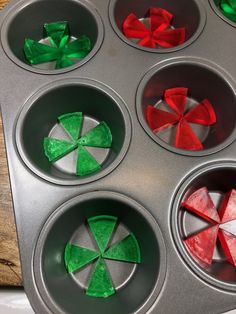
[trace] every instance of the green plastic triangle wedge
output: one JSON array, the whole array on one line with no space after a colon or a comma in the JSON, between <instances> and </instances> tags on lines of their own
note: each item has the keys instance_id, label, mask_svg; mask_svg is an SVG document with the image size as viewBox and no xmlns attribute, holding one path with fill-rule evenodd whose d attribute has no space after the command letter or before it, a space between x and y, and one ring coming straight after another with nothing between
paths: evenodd
<instances>
[{"instance_id":1,"label":"green plastic triangle wedge","mask_svg":"<svg viewBox=\"0 0 236 314\"><path fill-rule=\"evenodd\" d=\"M80 138L79 143L84 146L94 147L109 148L111 147L112 141L112 135L110 129L106 123L105 122L101 122L99 125L92 129L83 136Z\"/></svg>"},{"instance_id":2,"label":"green plastic triangle wedge","mask_svg":"<svg viewBox=\"0 0 236 314\"><path fill-rule=\"evenodd\" d=\"M71 273L87 265L100 256L100 253L93 251L89 249L73 245L69 243L66 246L64 255L64 259L66 267L69 273Z\"/></svg>"},{"instance_id":3,"label":"green plastic triangle wedge","mask_svg":"<svg viewBox=\"0 0 236 314\"><path fill-rule=\"evenodd\" d=\"M44 147L44 152L50 162L59 160L59 159L63 157L72 151L76 148L76 145L74 143L68 142L64 140L60 140L52 138L47 137L45 138L44 139L43 145Z\"/></svg>"},{"instance_id":4,"label":"green plastic triangle wedge","mask_svg":"<svg viewBox=\"0 0 236 314\"><path fill-rule=\"evenodd\" d=\"M50 38L50 41L54 46L59 47L63 37L67 37L67 42L69 38L68 34L69 35L70 34L68 22L64 21L60 22L46 23L44 25L44 36Z\"/></svg>"},{"instance_id":5,"label":"green plastic triangle wedge","mask_svg":"<svg viewBox=\"0 0 236 314\"><path fill-rule=\"evenodd\" d=\"M105 263L102 258L99 258L92 273L90 280L89 285L86 291L86 295L93 297L98 297L105 298L115 294L115 290L111 279L106 266Z\"/></svg>"},{"instance_id":6,"label":"green plastic triangle wedge","mask_svg":"<svg viewBox=\"0 0 236 314\"><path fill-rule=\"evenodd\" d=\"M74 64L74 61L69 58L68 56L64 55L62 57L58 58L56 64L55 69L58 69L65 68Z\"/></svg>"},{"instance_id":7,"label":"green plastic triangle wedge","mask_svg":"<svg viewBox=\"0 0 236 314\"><path fill-rule=\"evenodd\" d=\"M50 62L56 60L58 57L58 50L57 48L46 45L45 45L34 40L26 38L24 44L24 53L27 60L30 64L35 65L46 62Z\"/></svg>"},{"instance_id":8,"label":"green plastic triangle wedge","mask_svg":"<svg viewBox=\"0 0 236 314\"><path fill-rule=\"evenodd\" d=\"M102 254L104 252L112 236L117 223L117 218L112 216L102 215L100 216L96 216L89 219L88 218L88 223L91 231Z\"/></svg>"},{"instance_id":9,"label":"green plastic triangle wedge","mask_svg":"<svg viewBox=\"0 0 236 314\"><path fill-rule=\"evenodd\" d=\"M234 22L236 22L236 1L234 0L221 0L219 3L219 7L222 13L229 19Z\"/></svg>"},{"instance_id":10,"label":"green plastic triangle wedge","mask_svg":"<svg viewBox=\"0 0 236 314\"><path fill-rule=\"evenodd\" d=\"M91 48L92 48L90 39L87 36L83 35L78 38L65 45L63 52L70 58L82 58L86 57L91 50Z\"/></svg>"},{"instance_id":11,"label":"green plastic triangle wedge","mask_svg":"<svg viewBox=\"0 0 236 314\"><path fill-rule=\"evenodd\" d=\"M133 234L129 234L126 238L110 247L102 256L104 258L120 261L135 263L141 263L141 255L139 245L136 238Z\"/></svg>"},{"instance_id":12,"label":"green plastic triangle wedge","mask_svg":"<svg viewBox=\"0 0 236 314\"><path fill-rule=\"evenodd\" d=\"M88 175L97 171L101 169L101 167L99 163L96 160L83 146L79 145L78 148L78 153L76 169L76 173L79 177L80 176Z\"/></svg>"},{"instance_id":13,"label":"green plastic triangle wedge","mask_svg":"<svg viewBox=\"0 0 236 314\"><path fill-rule=\"evenodd\" d=\"M67 45L70 39L70 36L68 35L66 35L62 37L59 45L59 48L61 48L60 51L61 53L63 50Z\"/></svg>"},{"instance_id":14,"label":"green plastic triangle wedge","mask_svg":"<svg viewBox=\"0 0 236 314\"><path fill-rule=\"evenodd\" d=\"M77 62L72 59L81 59L87 56L92 49L92 45L89 37L82 35L77 38L71 36L70 33L69 23L66 21L57 21L59 22L45 23L43 27L43 38L47 40L43 43L26 37L23 48L26 60L32 65L36 65L42 63L56 61L55 69L59 69L71 66Z\"/></svg>"},{"instance_id":15,"label":"green plastic triangle wedge","mask_svg":"<svg viewBox=\"0 0 236 314\"><path fill-rule=\"evenodd\" d=\"M59 122L66 131L71 137L74 141L77 141L80 135L81 130L83 121L83 116L81 112L73 112L75 113L70 113L62 115L59 117L58 118Z\"/></svg>"}]
</instances>

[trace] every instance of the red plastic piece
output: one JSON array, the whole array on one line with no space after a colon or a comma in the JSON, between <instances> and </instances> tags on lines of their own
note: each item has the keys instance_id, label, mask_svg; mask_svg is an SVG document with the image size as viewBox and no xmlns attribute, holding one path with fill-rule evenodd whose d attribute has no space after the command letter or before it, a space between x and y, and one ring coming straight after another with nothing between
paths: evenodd
<instances>
[{"instance_id":1,"label":"red plastic piece","mask_svg":"<svg viewBox=\"0 0 236 314\"><path fill-rule=\"evenodd\" d=\"M176 88L168 89L164 91L164 99L169 107L173 112L163 111L165 110L158 109L150 105L146 109L146 116L148 124L152 131L156 133L161 131L166 128L177 124L176 134L175 141L175 147L182 149L194 151L195 150L203 150L203 145L190 126L189 123L193 123L198 124L205 126L210 126L216 122L216 117L214 109L210 102L206 99L189 110L186 114L184 113L186 104L187 98L188 89L183 87Z\"/></svg>"},{"instance_id":2,"label":"red plastic piece","mask_svg":"<svg viewBox=\"0 0 236 314\"><path fill-rule=\"evenodd\" d=\"M194 259L201 264L208 266L211 266L214 250L216 243L219 226L215 225L204 230L187 238L184 242Z\"/></svg>"},{"instance_id":3,"label":"red plastic piece","mask_svg":"<svg viewBox=\"0 0 236 314\"><path fill-rule=\"evenodd\" d=\"M213 202L206 187L204 187L199 189L192 194L181 204L184 207L193 212L199 216L210 222L220 223L220 218Z\"/></svg>"},{"instance_id":4,"label":"red plastic piece","mask_svg":"<svg viewBox=\"0 0 236 314\"><path fill-rule=\"evenodd\" d=\"M236 266L236 236L233 235L228 232L223 230L219 230L218 234L224 253L227 258L228 261L234 266Z\"/></svg>"},{"instance_id":5,"label":"red plastic piece","mask_svg":"<svg viewBox=\"0 0 236 314\"><path fill-rule=\"evenodd\" d=\"M158 45L165 48L170 48L182 44L185 40L185 28L170 29L171 23L173 19L173 15L169 12L161 8L151 7L147 14L147 18L149 18L150 24L150 28L146 27L138 18L134 13L129 14L124 21L123 26L123 32L126 37L129 38L139 39L138 45L146 47L154 48Z\"/></svg>"},{"instance_id":6,"label":"red plastic piece","mask_svg":"<svg viewBox=\"0 0 236 314\"><path fill-rule=\"evenodd\" d=\"M220 205L219 213L221 220L221 222L222 224L236 219L236 190L233 189L227 193L224 198L221 207Z\"/></svg>"},{"instance_id":7,"label":"red plastic piece","mask_svg":"<svg viewBox=\"0 0 236 314\"><path fill-rule=\"evenodd\" d=\"M173 125L177 123L179 119L177 115L176 114L161 110L157 109L150 105L149 105L146 110L146 118L150 127L154 132L158 132Z\"/></svg>"},{"instance_id":8,"label":"red plastic piece","mask_svg":"<svg viewBox=\"0 0 236 314\"><path fill-rule=\"evenodd\" d=\"M193 151L197 150L201 150L203 149L203 145L202 144L187 122L183 119L179 121L176 132L175 145L175 147L186 150L190 150Z\"/></svg>"},{"instance_id":9,"label":"red plastic piece","mask_svg":"<svg viewBox=\"0 0 236 314\"><path fill-rule=\"evenodd\" d=\"M180 118L183 116L186 102L187 99L188 89L183 87L179 87L179 88L166 89L164 92L164 99L165 101L173 111L175 111L179 118Z\"/></svg>"},{"instance_id":10,"label":"red plastic piece","mask_svg":"<svg viewBox=\"0 0 236 314\"><path fill-rule=\"evenodd\" d=\"M168 11L161 8L153 7L151 7L148 12L147 16L151 17L150 18L151 31L155 31L159 26L163 24L168 24L169 26L172 22L174 15L169 12Z\"/></svg>"},{"instance_id":11,"label":"red plastic piece","mask_svg":"<svg viewBox=\"0 0 236 314\"><path fill-rule=\"evenodd\" d=\"M185 120L190 123L200 124L203 125L208 126L213 124L216 123L216 117L215 112L210 102L206 99L204 100L191 110L185 115Z\"/></svg>"},{"instance_id":12,"label":"red plastic piece","mask_svg":"<svg viewBox=\"0 0 236 314\"><path fill-rule=\"evenodd\" d=\"M193 258L201 265L208 266L212 264L212 257L216 243L217 233L219 238L222 248L227 259L233 266L236 266L236 236L232 231L235 230L236 218L236 190L232 189L225 196L219 210L219 216L217 211L206 187L203 187L189 196L181 205L190 211L210 222L215 224L215 225L185 239L184 242ZM232 224L231 233L228 223Z\"/></svg>"}]
</instances>

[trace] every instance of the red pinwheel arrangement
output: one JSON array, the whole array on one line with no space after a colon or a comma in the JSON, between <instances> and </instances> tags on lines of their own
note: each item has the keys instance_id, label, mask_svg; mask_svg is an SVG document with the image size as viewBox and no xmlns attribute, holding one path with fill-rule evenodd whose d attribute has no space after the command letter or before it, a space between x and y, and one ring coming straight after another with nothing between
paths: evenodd
<instances>
[{"instance_id":1,"label":"red pinwheel arrangement","mask_svg":"<svg viewBox=\"0 0 236 314\"><path fill-rule=\"evenodd\" d=\"M217 210L209 193L207 187L202 187L189 196L181 205L184 208L202 218L206 221L210 223L210 226L188 237L184 240L184 244L195 261L202 267L207 267L211 265L213 261L213 255L217 242L217 238L219 239L219 243L221 246L228 262L236 267L236 191L234 188L225 194L218 211Z\"/></svg>"},{"instance_id":2,"label":"red pinwheel arrangement","mask_svg":"<svg viewBox=\"0 0 236 314\"><path fill-rule=\"evenodd\" d=\"M191 127L190 124L197 124L203 126L210 126L216 123L216 115L213 107L209 100L205 99L201 102L188 109L186 109L188 89L183 87L176 87L178 88L166 89L163 96L164 104L166 110L159 109L149 104L146 109L146 116L147 122L151 130L156 134L170 127L176 126L176 132L174 144L175 147L180 149L194 151L204 149L203 145L200 140Z\"/></svg>"},{"instance_id":3,"label":"red pinwheel arrangement","mask_svg":"<svg viewBox=\"0 0 236 314\"><path fill-rule=\"evenodd\" d=\"M174 16L169 12L161 8L155 7L151 7L148 11L145 17L139 19L134 13L129 14L126 18L123 23L123 33L127 38L132 40L141 46L151 48L171 48L179 45L184 43L186 38L185 33L185 28L173 28L172 24Z\"/></svg>"}]
</instances>

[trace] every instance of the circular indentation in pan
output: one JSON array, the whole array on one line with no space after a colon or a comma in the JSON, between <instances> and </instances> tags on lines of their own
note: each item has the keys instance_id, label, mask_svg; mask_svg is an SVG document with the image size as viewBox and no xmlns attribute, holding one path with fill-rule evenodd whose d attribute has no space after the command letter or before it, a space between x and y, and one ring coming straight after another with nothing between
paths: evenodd
<instances>
[{"instance_id":1,"label":"circular indentation in pan","mask_svg":"<svg viewBox=\"0 0 236 314\"><path fill-rule=\"evenodd\" d=\"M132 46L140 49L145 51L152 52L164 53L171 52L184 48L189 45L196 40L201 33L205 25L206 19L206 14L204 8L199 1L193 0L185 0L173 1L159 0L161 1L150 0L146 1L142 0L141 1L131 0L127 2L120 0L111 0L110 3L109 10L110 20L114 30L123 41ZM136 42L129 39L125 37L122 30L124 21L129 14L133 13L140 19L144 17L150 7L159 7L164 9L168 11L174 15L173 28L185 27L186 31L186 39L184 43L178 46L171 48L160 49L156 48L156 49L140 46Z\"/></svg>"},{"instance_id":2,"label":"circular indentation in pan","mask_svg":"<svg viewBox=\"0 0 236 314\"><path fill-rule=\"evenodd\" d=\"M229 24L234 27L236 27L236 22L231 21L229 18L222 13L219 7L220 1L221 0L209 0L211 6L215 13L223 20Z\"/></svg>"},{"instance_id":3,"label":"circular indentation in pan","mask_svg":"<svg viewBox=\"0 0 236 314\"><path fill-rule=\"evenodd\" d=\"M97 82L86 79L69 79L57 81L47 85L34 94L25 104L19 115L16 126L16 144L21 157L25 163L31 170L44 179L54 183L65 185L73 185L91 182L100 178L112 171L122 160L129 146L131 135L131 124L129 115L125 105L121 99L112 91L107 87ZM79 177L75 175L76 161L76 153L72 152L63 158L54 163L50 163L44 154L43 141L46 136L63 139L63 136L68 138L61 126L57 124L57 118L61 115L74 112L82 112L84 116L82 134L93 128L101 122L105 120L111 131L113 139L111 148L107 149L94 148L86 147L86 149L101 165L101 169L96 173L85 176Z\"/></svg>"},{"instance_id":4,"label":"circular indentation in pan","mask_svg":"<svg viewBox=\"0 0 236 314\"><path fill-rule=\"evenodd\" d=\"M153 217L140 205L130 198L114 192L97 191L81 195L67 202L57 209L48 220L44 226L37 243L34 258L34 272L36 281L41 297L53 313L84 313L88 314L97 313L105 313L112 310L113 314L145 313L151 306L159 294L165 277L166 263L165 245L159 228ZM116 231L117 239L122 238L128 231L134 234L139 244L141 253L141 263L134 266L129 265L108 264L109 270L117 289L116 294L108 298L93 298L86 296L83 285L86 274L71 275L66 272L63 256L66 244L70 241L91 244L90 240L84 236L87 232L83 226L85 221L89 218L98 215L111 215L117 217L120 225Z\"/></svg>"},{"instance_id":5,"label":"circular indentation in pan","mask_svg":"<svg viewBox=\"0 0 236 314\"><path fill-rule=\"evenodd\" d=\"M229 75L215 65L205 60L179 58L171 62L162 63L152 68L143 78L138 88L136 99L136 107L139 120L142 126L147 133L154 141L172 152L189 156L200 156L212 154L226 147L234 141L236 136L236 115L232 114L236 109L236 105L235 84ZM188 97L186 105L187 110L194 105L203 101L203 99L208 99L211 103L214 109L216 116L216 123L208 127L195 124L190 124L193 130L202 142L203 150L194 151L179 149L174 146L176 126L154 133L149 126L146 119L146 110L149 105L162 109L163 101L163 94L166 89L176 88L174 87L183 87L188 88Z\"/></svg>"},{"instance_id":6,"label":"circular indentation in pan","mask_svg":"<svg viewBox=\"0 0 236 314\"><path fill-rule=\"evenodd\" d=\"M1 39L3 47L7 55L17 64L27 70L43 74L60 74L74 69L82 65L95 55L101 44L103 39L103 25L100 17L95 8L94 8L86 2L82 0L77 1L73 0L62 1L58 0L41 0L37 1L21 1L18 5L14 6L3 22L1 33ZM89 37L91 41L92 49L88 55L71 66L66 68L54 70L52 68L52 64L43 64L35 66L28 65L23 52L24 42L25 38L30 38L38 41L42 39L43 27L44 23L49 23L56 22L59 21L68 21L72 37L78 38L82 35L85 35Z\"/></svg>"},{"instance_id":7,"label":"circular indentation in pan","mask_svg":"<svg viewBox=\"0 0 236 314\"><path fill-rule=\"evenodd\" d=\"M172 206L171 220L172 234L176 245L180 253L185 261L189 266L198 276L214 286L231 291L236 291L236 273L235 268L227 259L222 248L222 244L219 240L219 232L214 250L212 263L210 266L202 263L200 261L193 257L193 253L190 252L184 242L184 240L201 232L202 232L208 228L214 228L215 224L210 222L189 210L181 206L182 202L187 200L192 194L201 188L206 187L213 202L218 212L225 194L236 187L236 163L221 163L213 163L198 170L188 177L183 183L177 193ZM219 229L231 233L234 238L236 223L235 219L224 224L220 223Z\"/></svg>"}]
</instances>

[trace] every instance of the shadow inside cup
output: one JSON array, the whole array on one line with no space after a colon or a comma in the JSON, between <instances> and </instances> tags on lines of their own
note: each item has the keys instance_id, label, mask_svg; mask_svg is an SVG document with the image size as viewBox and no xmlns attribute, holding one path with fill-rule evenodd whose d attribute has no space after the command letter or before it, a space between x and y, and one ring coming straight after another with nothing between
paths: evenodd
<instances>
[{"instance_id":1,"label":"shadow inside cup","mask_svg":"<svg viewBox=\"0 0 236 314\"><path fill-rule=\"evenodd\" d=\"M38 283L39 290L43 290L43 295L49 295L50 300L48 304L50 308L54 302L62 313L106 313L139 313L143 307L150 305L150 300L153 293L157 294L162 285L162 278L164 274L163 256L165 255L161 236L150 218L150 215L143 212L135 202L112 193L94 192L74 199L68 202L56 211L48 221L44 229L41 234L40 239L37 245L35 264L37 276L41 274ZM134 264L118 262L108 263L105 261L112 279L117 290L115 294L108 298L93 298L86 296L85 292L86 284L90 270L84 270L84 275L79 272L71 275L67 273L64 261L64 253L65 247L68 242L83 244L87 246L92 244L88 238L88 232L85 223L89 218L99 215L110 215L118 218L118 227L116 230L116 239L122 238L125 230L133 233L138 241L141 253L141 263L133 267Z\"/></svg>"},{"instance_id":2,"label":"shadow inside cup","mask_svg":"<svg viewBox=\"0 0 236 314\"><path fill-rule=\"evenodd\" d=\"M230 84L224 76L203 64L199 64L184 62L180 62L162 67L156 70L152 69L143 79L139 87L137 99L137 112L141 123L146 132L159 144L174 152L189 155L204 155L218 151L221 146L227 145L226 142L232 137L231 142L235 137L236 115L236 100L235 93ZM216 117L216 123L210 126L199 125L195 124L189 124L203 145L203 150L197 151L191 151L179 149L175 147L176 126L171 127L159 132L154 133L149 126L146 119L146 111L148 106L151 105L161 110L164 104L163 98L164 90L177 87L183 87L188 88L188 96L185 109L185 113L190 109L205 99L209 100L213 107Z\"/></svg>"},{"instance_id":3,"label":"shadow inside cup","mask_svg":"<svg viewBox=\"0 0 236 314\"><path fill-rule=\"evenodd\" d=\"M67 0L66 2L58 0L40 0L38 1L28 1L23 3L19 3L17 7L9 13L4 22L1 37L4 49L11 59L26 69L36 72L45 74L62 73L68 70L67 68L54 70L51 63L44 63L37 65L30 66L25 57L23 48L25 39L28 38L37 41L41 41L43 38L43 24L48 23L66 21L68 22L72 38L76 39L85 34L90 39L92 50L84 59L73 59L77 63L69 67L71 69L83 64L91 58L96 52L100 46L103 35L103 27L100 19L95 10L91 9L89 5L81 1Z\"/></svg>"},{"instance_id":4,"label":"shadow inside cup","mask_svg":"<svg viewBox=\"0 0 236 314\"><path fill-rule=\"evenodd\" d=\"M50 181L61 184L77 184L91 181L92 180L101 177L103 172L111 171L120 162L128 147L131 134L129 118L124 104L118 97L105 87L100 88L100 86L97 82L73 80L69 82L53 84L54 87L47 87L28 101L21 112L17 123L16 132L16 140L18 148L22 157L28 166L39 175ZM112 136L112 144L110 148L106 149L89 147L85 147L101 166L98 172L80 177L76 176L76 168L77 152L76 150L67 155L56 162L49 162L44 152L43 142L45 137L49 137L69 140L68 137L57 121L58 117L66 113L83 112L83 123L82 134L95 127L101 122L104 121L110 129Z\"/></svg>"}]
</instances>

